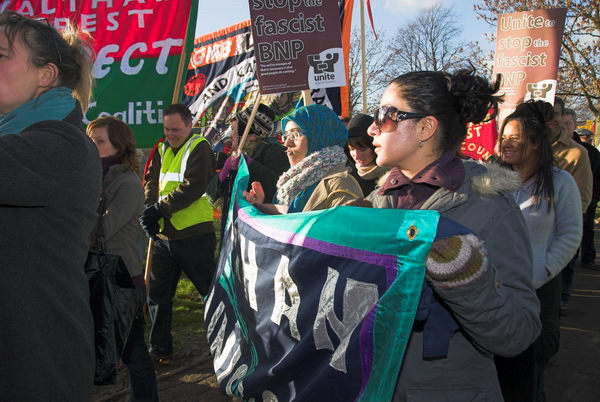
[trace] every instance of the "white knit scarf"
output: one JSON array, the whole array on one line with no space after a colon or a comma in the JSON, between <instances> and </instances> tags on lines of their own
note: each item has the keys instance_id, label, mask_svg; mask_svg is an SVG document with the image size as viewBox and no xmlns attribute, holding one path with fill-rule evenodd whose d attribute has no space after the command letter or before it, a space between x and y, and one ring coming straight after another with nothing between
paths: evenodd
<instances>
[{"instance_id":1,"label":"white knit scarf","mask_svg":"<svg viewBox=\"0 0 600 402\"><path fill-rule=\"evenodd\" d=\"M315 152L307 156L294 166L289 169L280 176L277 183L277 189L276 197L278 202L285 205L289 205L292 200L302 191L309 186L320 181L328 172L334 166L346 162L347 158L342 147L335 145Z\"/></svg>"}]
</instances>

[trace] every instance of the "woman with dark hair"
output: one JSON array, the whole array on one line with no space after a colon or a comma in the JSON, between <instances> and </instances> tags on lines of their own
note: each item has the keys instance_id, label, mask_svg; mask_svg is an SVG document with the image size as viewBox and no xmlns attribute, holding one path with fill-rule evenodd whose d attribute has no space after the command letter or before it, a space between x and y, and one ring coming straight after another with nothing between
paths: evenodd
<instances>
[{"instance_id":1,"label":"woman with dark hair","mask_svg":"<svg viewBox=\"0 0 600 402\"><path fill-rule=\"evenodd\" d=\"M348 130L348 141L346 145L345 150L351 165L351 173L361 187L363 194L370 194L375 188L379 180L387 171L387 169L376 165L375 160L376 157L372 143L374 139L367 134L368 127L373 123L373 117L360 113L354 116L349 122L347 126Z\"/></svg>"},{"instance_id":2,"label":"woman with dark hair","mask_svg":"<svg viewBox=\"0 0 600 402\"><path fill-rule=\"evenodd\" d=\"M396 384L394 401L426 401L445 400L468 401L503 401L493 360L494 355L513 356L523 352L535 339L540 332L539 305L531 284L531 252L526 225L510 193L518 188L520 182L516 174L507 169L462 160L456 155L466 135L468 122L479 122L484 119L490 106L497 106L499 99L495 96L498 86L493 86L470 70L462 70L452 74L441 72L412 72L394 79L385 90L368 132L373 138L377 165L391 168L384 185L367 197L375 207L436 210L467 228L480 239L460 249L487 249L487 256L481 264L442 264L430 255L427 262L427 281L424 290L432 289L430 314L415 322ZM456 256L458 244L441 245L450 258Z\"/></svg>"},{"instance_id":3,"label":"woman with dark hair","mask_svg":"<svg viewBox=\"0 0 600 402\"><path fill-rule=\"evenodd\" d=\"M92 234L92 247L99 234L96 231L101 227L106 253L121 256L138 292L137 311L123 352L122 359L128 369L131 401L157 401L158 397L154 366L144 339L144 330L145 324L143 308L146 293L142 265L144 258L145 235L139 223L139 218L144 208L144 193L138 171L138 161L134 136L127 124L111 116L105 116L92 121L87 128L87 134L96 145L101 158L103 171L103 186L100 206L104 209L99 212L102 222Z\"/></svg>"},{"instance_id":4,"label":"woman with dark hair","mask_svg":"<svg viewBox=\"0 0 600 402\"><path fill-rule=\"evenodd\" d=\"M518 173L524 183L512 194L520 208L528 228L533 252L533 285L537 292L541 307L542 333L531 347L522 354L512 359L497 358L496 361L505 401L544 401L543 378L544 367L550 357L558 350L561 285L559 274L575 254L582 236L582 218L580 197L576 183L569 173L556 167L550 142L550 134L547 123L553 119L553 105L542 101L530 101L517 106L516 110L506 118L500 132L499 153L500 161Z\"/></svg>"},{"instance_id":5,"label":"woman with dark hair","mask_svg":"<svg viewBox=\"0 0 600 402\"><path fill-rule=\"evenodd\" d=\"M31 19L12 12L0 13L0 171L0 223L0 266L2 273L0 284L0 299L3 307L0 311L2 358L0 362L0 386L3 400L20 401L49 401L90 400L94 375L94 345L93 322L89 304L89 289L84 267L89 247L89 234L94 227L101 184L101 169L97 151L82 129L82 112L87 108L91 89L91 50L84 40L85 36L69 26L59 33L45 22Z\"/></svg>"}]
</instances>

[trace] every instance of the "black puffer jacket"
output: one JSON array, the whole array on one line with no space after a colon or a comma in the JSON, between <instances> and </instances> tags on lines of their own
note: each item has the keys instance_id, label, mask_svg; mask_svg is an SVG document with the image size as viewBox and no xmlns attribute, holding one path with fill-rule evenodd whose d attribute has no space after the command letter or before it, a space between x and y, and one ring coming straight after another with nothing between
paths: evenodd
<instances>
[{"instance_id":1,"label":"black puffer jacket","mask_svg":"<svg viewBox=\"0 0 600 402\"><path fill-rule=\"evenodd\" d=\"M284 147L277 143L266 141L262 141L257 145L252 154L252 160L249 164L250 182L255 181L261 182L265 193L265 200L270 203L276 192L276 185L277 181L281 175L290 168L288 158Z\"/></svg>"}]
</instances>

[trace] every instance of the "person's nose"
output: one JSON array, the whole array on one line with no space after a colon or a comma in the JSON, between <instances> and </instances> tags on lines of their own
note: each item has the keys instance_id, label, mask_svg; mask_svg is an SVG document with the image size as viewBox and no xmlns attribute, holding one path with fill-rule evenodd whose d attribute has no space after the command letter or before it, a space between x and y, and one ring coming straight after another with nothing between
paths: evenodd
<instances>
[{"instance_id":1,"label":"person's nose","mask_svg":"<svg viewBox=\"0 0 600 402\"><path fill-rule=\"evenodd\" d=\"M515 144L514 140L508 139L504 139L506 140L502 140L501 145L501 149L504 150L511 149L515 148Z\"/></svg>"},{"instance_id":2,"label":"person's nose","mask_svg":"<svg viewBox=\"0 0 600 402\"><path fill-rule=\"evenodd\" d=\"M373 122L368 128L367 133L369 136L373 136L372 137L377 135L380 134L380 131L376 124Z\"/></svg>"}]
</instances>

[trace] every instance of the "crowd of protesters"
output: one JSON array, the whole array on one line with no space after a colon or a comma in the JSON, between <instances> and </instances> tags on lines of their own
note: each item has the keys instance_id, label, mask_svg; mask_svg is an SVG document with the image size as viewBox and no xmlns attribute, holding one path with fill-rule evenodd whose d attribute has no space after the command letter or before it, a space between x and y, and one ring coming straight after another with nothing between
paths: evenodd
<instances>
[{"instance_id":1,"label":"crowd of protesters","mask_svg":"<svg viewBox=\"0 0 600 402\"><path fill-rule=\"evenodd\" d=\"M466 228L470 233L434 242L427 259L426 290L422 295L440 307L424 323L414 322L400 374L395 379L394 401L478 400L493 401L544 401L544 367L559 348L559 314L567 314L575 259L580 257L583 268L596 269L593 229L596 205L600 199L600 152L591 145L591 132L575 129L576 116L558 97L553 105L539 100L522 103L501 124L496 156L488 164L466 159L459 153L469 122L478 123L502 100L496 94L499 88L469 69L455 72L410 72L390 81L373 116L358 114L344 124L332 110L320 105L303 106L275 123L275 112L261 104L252 123L249 108L235 114L229 132L235 150L243 131L250 132L245 146L228 157L218 176L210 143L192 131L192 113L183 105L172 105L164 111L164 138L151 153L142 180L134 137L127 125L118 119L104 116L92 122L84 133L81 121L91 93L91 61L82 36L70 28L60 33L42 22L8 12L0 15L0 55L6 53L0 67L0 183L5 190L0 194L0 221L4 226L0 241L0 259L3 270L0 343L3 348L0 385L5 400L90 400L94 378L94 318L90 312L88 283L84 269L88 250L101 242L104 251L120 257L138 293L127 308L135 311L128 337L119 354L129 373L131 400L158 401L154 360L172 356L172 301L182 271L203 297L208 295L215 268L214 254L216 246L212 200L228 196L241 157L246 159L251 180L244 197L264 213L277 214L319 210L346 205L383 208L436 210ZM142 266L146 237L152 239L152 276L144 278ZM144 303L147 298L151 323L148 346L144 338ZM429 331L444 339L446 348L431 348ZM282 145L272 135L280 126Z\"/></svg>"}]
</instances>

